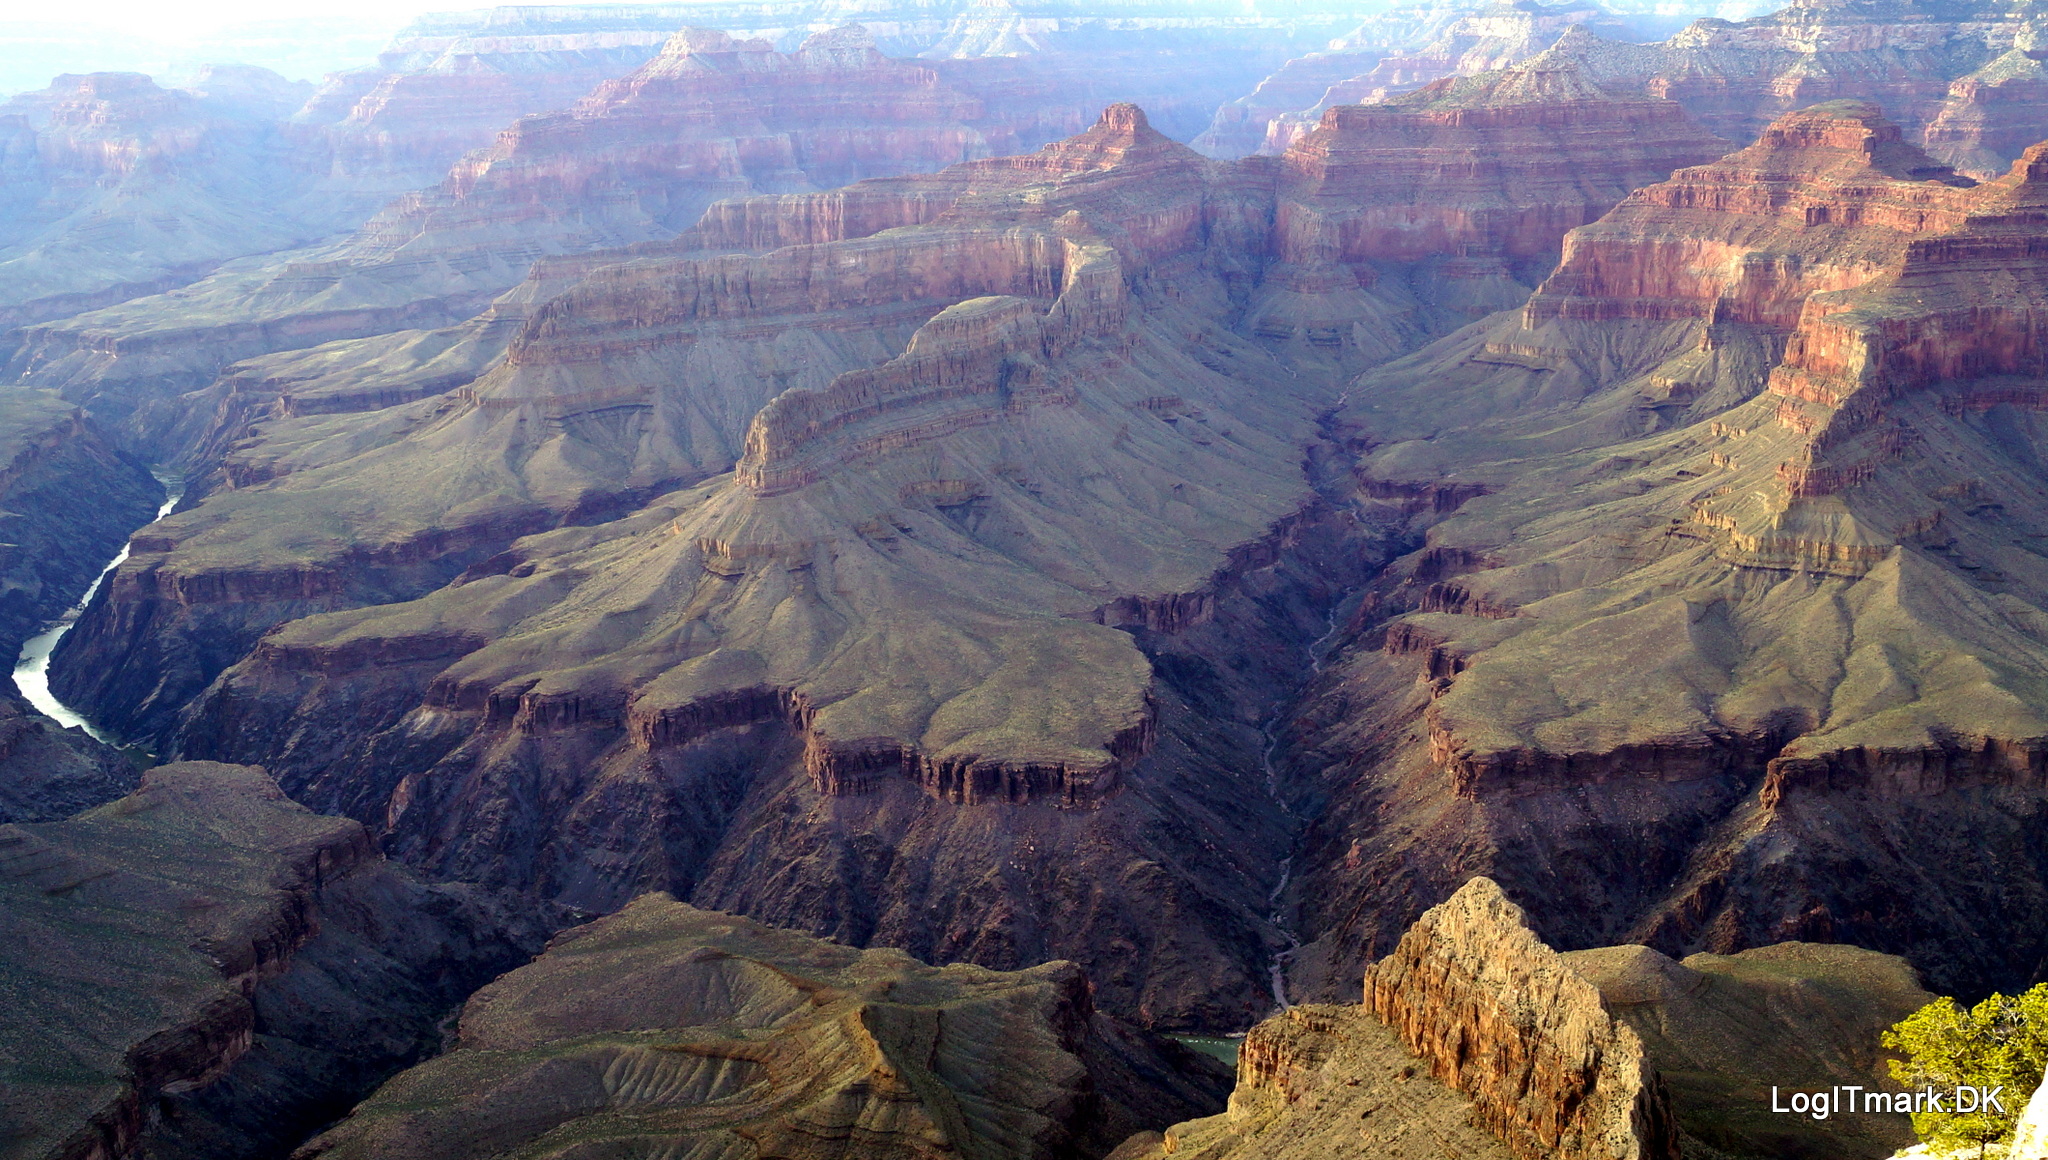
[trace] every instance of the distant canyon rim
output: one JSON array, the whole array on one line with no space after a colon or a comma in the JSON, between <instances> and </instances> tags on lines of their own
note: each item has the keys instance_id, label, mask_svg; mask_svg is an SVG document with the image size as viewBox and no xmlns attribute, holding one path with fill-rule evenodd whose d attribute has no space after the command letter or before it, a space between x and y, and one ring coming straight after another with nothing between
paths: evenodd
<instances>
[{"instance_id":1,"label":"distant canyon rim","mask_svg":"<svg viewBox=\"0 0 2048 1160\"><path fill-rule=\"evenodd\" d=\"M0 493L0 633L18 650L110 571L50 658L49 691L108 737L159 760L259 765L298 804L351 821L408 874L522 900L563 928L651 893L848 943L1011 972L1071 959L1108 1018L1171 1032L1241 1032L1282 1001L1357 1002L1364 967L1475 875L1496 881L1559 952L1640 943L1677 959L1805 940L1901 955L1937 993L2024 987L2048 965L2048 429L2048 18L2023 5L1855 0L1654 27L1655 13L1524 1L1499 6L1186 18L986 5L764 14L762 5L510 8L423 18L371 66L312 86L228 65L174 88L135 74L70 75L0 105ZM0 711L0 821L50 824L134 789L136 762L11 700Z\"/></svg>"}]
</instances>

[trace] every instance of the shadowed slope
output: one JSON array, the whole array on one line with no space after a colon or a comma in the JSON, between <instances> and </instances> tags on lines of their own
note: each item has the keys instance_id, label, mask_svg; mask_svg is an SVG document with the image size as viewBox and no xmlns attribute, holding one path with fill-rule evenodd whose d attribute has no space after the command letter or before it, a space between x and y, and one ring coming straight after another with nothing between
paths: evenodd
<instances>
[{"instance_id":1,"label":"shadowed slope","mask_svg":"<svg viewBox=\"0 0 2048 1160\"><path fill-rule=\"evenodd\" d=\"M1008 974L964 965L930 968L895 950L855 950L648 894L612 916L561 937L538 960L484 988L464 1009L457 1050L400 1076L296 1156L393 1159L612 1154L730 1155L1017 1158L1100 1155L1129 1132L1219 1103L1228 1079L1221 1066L1179 1045L1131 1029L1093 1011L1086 980L1072 964L1054 963Z\"/></svg>"}]
</instances>

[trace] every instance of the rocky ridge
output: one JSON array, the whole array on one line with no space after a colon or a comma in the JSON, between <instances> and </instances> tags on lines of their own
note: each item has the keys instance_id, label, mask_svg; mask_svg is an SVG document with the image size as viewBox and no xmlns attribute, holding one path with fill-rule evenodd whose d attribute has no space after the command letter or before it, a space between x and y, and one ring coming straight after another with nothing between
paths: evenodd
<instances>
[{"instance_id":1,"label":"rocky ridge","mask_svg":"<svg viewBox=\"0 0 2048 1160\"><path fill-rule=\"evenodd\" d=\"M1523 913L1489 880L1477 877L1426 913L1366 975L1364 1005L1308 1004L1292 1007L1252 1029L1239 1052L1238 1084L1225 1114L1134 1137L1115 1154L1118 1160L1181 1156L1211 1160L1250 1155L1286 1160L1358 1150L1395 1160L1452 1154L1484 1157L1539 1156L1883 1157L1913 1135L1906 1116L1854 1113L1819 1121L1770 1113L1769 1086L1890 1088L1877 1045L1880 1030L1930 999L1904 961L1853 947L1786 943L1730 956L1696 955L1679 964L1642 945L1626 945L1558 954L1535 938Z\"/></svg>"},{"instance_id":2,"label":"rocky ridge","mask_svg":"<svg viewBox=\"0 0 2048 1160\"><path fill-rule=\"evenodd\" d=\"M683 904L656 893L557 939L538 960L491 983L466 1004L455 1050L394 1079L338 1125L294 1154L299 1157L461 1157L583 1155L593 1148L648 1150L685 1148L711 1155L751 1148L781 1156L1006 1157L1099 1156L1132 1131L1218 1105L1228 1074L1208 1057L1118 1023L1092 1009L1087 982L1072 964L1052 963L1013 973L957 964L933 969L895 950L857 950Z\"/></svg>"}]
</instances>

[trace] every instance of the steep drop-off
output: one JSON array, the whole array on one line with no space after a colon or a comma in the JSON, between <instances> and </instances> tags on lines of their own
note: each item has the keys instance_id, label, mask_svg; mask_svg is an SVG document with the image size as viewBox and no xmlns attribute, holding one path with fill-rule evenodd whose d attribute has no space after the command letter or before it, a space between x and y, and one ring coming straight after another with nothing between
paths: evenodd
<instances>
[{"instance_id":1,"label":"steep drop-off","mask_svg":"<svg viewBox=\"0 0 2048 1160\"><path fill-rule=\"evenodd\" d=\"M1116 1160L1248 1157L1301 1160L1358 1152L1394 1160L1442 1157L1716 1157L1880 1160L1914 1135L1904 1114L1842 1113L1821 1121L1771 1111L1770 1088L1891 1090L1877 1046L1880 1030L1930 999L1902 960L1851 947L1786 942L1732 956L1694 955L1681 964L1640 945L1557 954L1533 935L1524 914L1489 880L1477 877L1419 918L1390 954L1366 971L1366 1003L1298 1005L1252 1029L1239 1052L1239 1081L1226 1114L1135 1137L1116 1152Z\"/></svg>"},{"instance_id":2,"label":"steep drop-off","mask_svg":"<svg viewBox=\"0 0 2048 1160\"><path fill-rule=\"evenodd\" d=\"M72 606L135 527L151 518L161 493L160 487L140 465L117 451L96 425L50 393L15 389L0 395L0 552L0 657L16 658L25 643ZM79 732L67 731L28 707L10 679L0 695L0 821L52 821L116 797L134 785L136 773L122 757Z\"/></svg>"}]
</instances>

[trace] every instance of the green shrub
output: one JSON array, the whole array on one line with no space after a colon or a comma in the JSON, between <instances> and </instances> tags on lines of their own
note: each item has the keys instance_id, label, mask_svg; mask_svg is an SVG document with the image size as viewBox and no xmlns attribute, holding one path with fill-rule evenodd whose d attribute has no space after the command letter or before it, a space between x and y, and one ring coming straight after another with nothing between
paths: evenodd
<instances>
[{"instance_id":1,"label":"green shrub","mask_svg":"<svg viewBox=\"0 0 2048 1160\"><path fill-rule=\"evenodd\" d=\"M1964 1113L1927 1111L1912 1115L1913 1126L1921 1139L1940 1151L1975 1145L1981 1156L1985 1145L2008 1136L2048 1066L2048 982L2015 996L1995 994L1967 1010L1950 997L1938 998L1885 1032L1882 1045L1905 1056L1890 1063L1892 1076L1913 1091L1926 1087L1950 1093L1961 1084L1981 1089L2002 1088L2003 1112L1993 1109Z\"/></svg>"}]
</instances>

